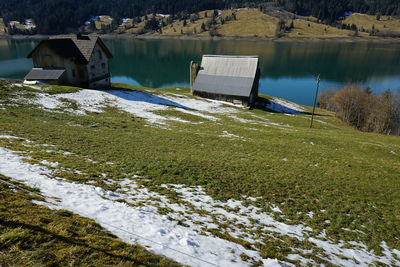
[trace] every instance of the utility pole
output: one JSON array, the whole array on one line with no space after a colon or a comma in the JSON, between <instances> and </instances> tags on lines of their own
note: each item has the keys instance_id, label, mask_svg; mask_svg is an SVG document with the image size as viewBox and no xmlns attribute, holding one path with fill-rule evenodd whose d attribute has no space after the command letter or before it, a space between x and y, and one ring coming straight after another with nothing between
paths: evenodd
<instances>
[{"instance_id":1,"label":"utility pole","mask_svg":"<svg viewBox=\"0 0 400 267\"><path fill-rule=\"evenodd\" d=\"M190 72L189 70L190 74L190 88L191 92L193 92L192 87L192 69L193 61L190 61Z\"/></svg>"},{"instance_id":2,"label":"utility pole","mask_svg":"<svg viewBox=\"0 0 400 267\"><path fill-rule=\"evenodd\" d=\"M312 115L310 126L311 129L313 126L313 122L315 111L316 104L317 100L318 94L320 83L320 74L318 74L317 79L317 85L314 101Z\"/></svg>"}]
</instances>

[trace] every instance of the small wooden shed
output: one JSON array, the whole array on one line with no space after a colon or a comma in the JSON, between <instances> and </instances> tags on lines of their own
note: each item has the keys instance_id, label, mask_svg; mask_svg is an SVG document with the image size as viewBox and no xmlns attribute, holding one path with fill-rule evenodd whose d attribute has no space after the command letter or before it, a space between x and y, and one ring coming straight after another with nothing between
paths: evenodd
<instances>
[{"instance_id":1,"label":"small wooden shed","mask_svg":"<svg viewBox=\"0 0 400 267\"><path fill-rule=\"evenodd\" d=\"M202 97L226 101L235 103L239 103L245 106L253 106L258 96L259 79L260 77L259 60L257 56L237 56L215 55L203 55L201 65L193 86L193 94Z\"/></svg>"}]
</instances>

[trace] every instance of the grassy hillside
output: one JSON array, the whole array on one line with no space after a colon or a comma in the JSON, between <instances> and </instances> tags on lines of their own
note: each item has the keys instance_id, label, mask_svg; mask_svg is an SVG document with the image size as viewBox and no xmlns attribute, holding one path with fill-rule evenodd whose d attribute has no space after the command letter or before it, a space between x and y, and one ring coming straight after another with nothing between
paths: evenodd
<instances>
[{"instance_id":1,"label":"grassy hillside","mask_svg":"<svg viewBox=\"0 0 400 267\"><path fill-rule=\"evenodd\" d=\"M0 17L0 35L3 35L7 33L6 30L6 26L5 26L3 18Z\"/></svg>"},{"instance_id":2,"label":"grassy hillside","mask_svg":"<svg viewBox=\"0 0 400 267\"><path fill-rule=\"evenodd\" d=\"M223 36L230 36L251 37L255 36L264 37L274 37L276 30L276 25L279 19L264 14L258 10L254 9L242 9L237 11L236 16L236 20L229 21L224 24L219 26L217 32ZM226 16L229 15L222 13Z\"/></svg>"},{"instance_id":3,"label":"grassy hillside","mask_svg":"<svg viewBox=\"0 0 400 267\"><path fill-rule=\"evenodd\" d=\"M277 259L298 264L384 264L400 264L400 244L397 237L400 226L399 176L400 170L400 138L359 132L343 124L330 112L318 110L314 129L309 128L310 116L303 114L286 114L267 112L263 107L272 105L264 97L259 100L259 107L252 110L193 97L187 88L153 89L114 84L115 91L103 92L66 87L26 87L2 83L0 91L0 135L13 135L19 138L8 139L0 138L0 146L29 156L28 162L32 164L45 164L49 169L55 161L54 175L68 181L95 186L120 193L124 187L120 182L129 177L152 195L137 201L118 200L134 207L153 207L168 220L209 237L217 237L241 246L243 253L234 260L251 264L260 264L259 257ZM278 99L269 98L277 105L297 106ZM24 209L33 220L39 220L34 213ZM10 191L2 187L8 198L14 198ZM1 230L7 235L12 229ZM310 111L310 107L303 107L304 112ZM2 221L9 217L0 214ZM6 209L3 201L0 208Z\"/></svg>"},{"instance_id":4,"label":"grassy hillside","mask_svg":"<svg viewBox=\"0 0 400 267\"><path fill-rule=\"evenodd\" d=\"M116 32L130 34L140 34L158 36L194 36L205 37L209 36L230 37L244 37L273 38L277 38L277 26L281 17L288 29L281 33L279 37L298 38L344 38L353 37L355 33L354 30L343 29L324 24L314 17L304 17L293 14L290 17L288 12L281 16L279 12L272 12L270 16L257 9L245 8L247 9L227 10L219 10L213 24L211 19L214 10L207 10L194 14L188 15L186 19L169 19L157 15L156 18L163 25L160 30L153 32L146 32L145 27L146 22L143 16L141 22L135 25L131 28L124 29L120 27ZM359 14L354 14L349 16L344 20L338 22L348 25L356 24L358 28L358 37L371 38L378 38L376 37L371 37L368 32L364 32L372 29L372 24L379 31L400 31L400 20L384 16L378 21L375 16ZM149 20L154 15L147 15ZM288 28L293 23L294 28Z\"/></svg>"},{"instance_id":5,"label":"grassy hillside","mask_svg":"<svg viewBox=\"0 0 400 267\"><path fill-rule=\"evenodd\" d=\"M294 28L286 35L289 37L294 37L292 38L300 37L323 38L333 38L348 37L353 35L354 33L353 31L341 29L327 25L314 22L301 19L294 19L293 22ZM367 34L363 33L358 34L362 36L367 36Z\"/></svg>"},{"instance_id":6,"label":"grassy hillside","mask_svg":"<svg viewBox=\"0 0 400 267\"><path fill-rule=\"evenodd\" d=\"M390 17L386 16L381 16L379 20L377 20L377 16L356 13L346 17L342 22L342 23L347 24L355 24L360 29L371 30L374 26L376 30L385 31L393 31L400 32L400 20L397 18Z\"/></svg>"},{"instance_id":7,"label":"grassy hillside","mask_svg":"<svg viewBox=\"0 0 400 267\"><path fill-rule=\"evenodd\" d=\"M276 30L279 19L265 14L257 9L240 9L235 11L229 10L220 11L222 12L217 18L217 23L215 26L216 31L214 35L230 37L264 37L271 38L276 37ZM285 34L289 37L321 37L325 38L334 37L347 37L351 35L352 31L339 29L325 25L301 19L297 19L293 22L295 27ZM189 35L210 36L210 29L206 29L205 31L201 31L201 24L210 20L210 15L213 11L209 10L204 12L199 13L200 19L192 23L188 20L186 26L183 26L183 21L176 21L170 25L163 27L161 35ZM226 21L222 24L220 20L234 13L236 18L237 19ZM286 25L290 24L292 20L285 20ZM207 11L208 17L204 17ZM160 33L155 33L156 35L160 35Z\"/></svg>"}]
</instances>

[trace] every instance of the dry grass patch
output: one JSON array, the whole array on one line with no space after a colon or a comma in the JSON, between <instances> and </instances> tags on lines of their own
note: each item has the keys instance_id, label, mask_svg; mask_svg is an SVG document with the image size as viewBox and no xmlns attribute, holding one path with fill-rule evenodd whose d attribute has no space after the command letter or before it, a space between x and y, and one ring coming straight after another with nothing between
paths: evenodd
<instances>
[{"instance_id":1,"label":"dry grass patch","mask_svg":"<svg viewBox=\"0 0 400 267\"><path fill-rule=\"evenodd\" d=\"M381 16L380 20L377 20L375 16L363 14L356 13L346 17L347 18L341 22L344 24L350 24L348 25L355 24L359 29L363 28L366 30L371 30L374 26L376 30L384 31L395 31L400 32L400 20L387 16Z\"/></svg>"},{"instance_id":2,"label":"dry grass patch","mask_svg":"<svg viewBox=\"0 0 400 267\"><path fill-rule=\"evenodd\" d=\"M0 18L0 36L1 34L5 34L7 33L5 23L4 25L4 21L3 18Z\"/></svg>"},{"instance_id":3,"label":"dry grass patch","mask_svg":"<svg viewBox=\"0 0 400 267\"><path fill-rule=\"evenodd\" d=\"M276 26L279 20L276 18L265 14L256 9L239 9L236 13L237 20L233 20L226 23L218 26L218 33L224 36L228 36L251 37L255 36L260 37L274 37L276 30ZM224 11L223 14L225 16L231 13L230 9L229 11ZM224 14L226 12L228 14Z\"/></svg>"},{"instance_id":4,"label":"dry grass patch","mask_svg":"<svg viewBox=\"0 0 400 267\"><path fill-rule=\"evenodd\" d=\"M141 22L137 23L133 23L132 27L125 30L125 33L134 34L141 34L139 33L143 32L145 25L145 16L144 16L140 18ZM148 16L149 18L149 15Z\"/></svg>"},{"instance_id":5,"label":"dry grass patch","mask_svg":"<svg viewBox=\"0 0 400 267\"><path fill-rule=\"evenodd\" d=\"M191 23L190 19L186 19L186 26L184 26L184 20L176 20L172 23L167 25L162 28L162 35L169 35L173 36L180 35L204 35L208 36L208 31L202 31L201 26L204 22L205 25L207 21L212 18L211 17L213 12L213 10L206 10L198 13L199 17L199 19L198 19ZM160 33L155 33L156 35L160 35ZM205 15L207 12L207 18Z\"/></svg>"},{"instance_id":6,"label":"dry grass patch","mask_svg":"<svg viewBox=\"0 0 400 267\"><path fill-rule=\"evenodd\" d=\"M338 28L323 24L319 24L314 22L300 19L293 20L294 27L291 32L286 35L289 37L321 37L328 38L343 37L347 37L353 35L354 31L339 29ZM364 33L359 33L359 35L367 35ZM285 23L290 26L290 21Z\"/></svg>"}]
</instances>

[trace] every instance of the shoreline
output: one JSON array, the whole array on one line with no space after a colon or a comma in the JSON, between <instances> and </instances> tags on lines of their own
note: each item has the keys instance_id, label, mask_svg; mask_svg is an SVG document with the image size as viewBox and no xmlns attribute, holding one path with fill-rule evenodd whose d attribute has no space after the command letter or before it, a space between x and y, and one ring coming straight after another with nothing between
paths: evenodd
<instances>
[{"instance_id":1,"label":"shoreline","mask_svg":"<svg viewBox=\"0 0 400 267\"><path fill-rule=\"evenodd\" d=\"M400 38L386 38L364 37L293 37L283 37L279 38L273 37L255 37L247 36L249 37L229 36L217 36L213 37L207 36L174 35L162 35L146 34L142 35L122 34L110 33L108 34L99 34L99 36L105 39L118 39L135 40L133 39L142 40L188 40L211 41L219 41L223 40L238 41L254 41L277 42L341 42L350 43L363 42L386 43L400 43ZM37 40L46 39L52 36L57 36L55 35L50 35L38 34L36 35L0 35L0 40Z\"/></svg>"},{"instance_id":2,"label":"shoreline","mask_svg":"<svg viewBox=\"0 0 400 267\"><path fill-rule=\"evenodd\" d=\"M188 40L211 41L229 40L234 41L255 41L278 42L344 42L350 43L355 42L364 42L387 43L400 43L400 38L393 38L349 37L327 37L329 38L321 37L283 37L279 38L273 37L257 37L221 36L217 36L213 37L207 36L174 35L145 35L147 34L137 36L125 34L116 34L107 34L101 35L102 38L107 39L130 39L153 40L166 40L170 39L174 40Z\"/></svg>"}]
</instances>

